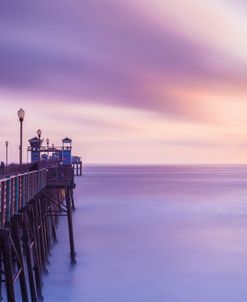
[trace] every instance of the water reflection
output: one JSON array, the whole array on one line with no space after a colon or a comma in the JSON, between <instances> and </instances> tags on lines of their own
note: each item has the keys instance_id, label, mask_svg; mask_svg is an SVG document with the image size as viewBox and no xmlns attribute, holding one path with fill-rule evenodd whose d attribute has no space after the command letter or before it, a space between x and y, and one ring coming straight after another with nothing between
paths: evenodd
<instances>
[{"instance_id":1,"label":"water reflection","mask_svg":"<svg viewBox=\"0 0 247 302\"><path fill-rule=\"evenodd\" d=\"M58 231L59 242L52 251L51 264L49 268L49 275L45 279L45 301L124 302L167 301L210 302L247 301L247 274L246 270L247 262L247 167L241 166L162 166L158 167L108 166L92 166L84 168L84 176L77 179L76 201L77 207L74 217L77 257L77 265L72 270L70 266L66 220L61 220Z\"/></svg>"}]
</instances>

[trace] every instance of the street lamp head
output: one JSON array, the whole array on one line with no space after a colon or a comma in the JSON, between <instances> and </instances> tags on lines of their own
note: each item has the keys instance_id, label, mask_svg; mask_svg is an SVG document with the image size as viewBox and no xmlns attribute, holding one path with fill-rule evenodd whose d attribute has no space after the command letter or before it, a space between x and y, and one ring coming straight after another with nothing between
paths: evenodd
<instances>
[{"instance_id":1,"label":"street lamp head","mask_svg":"<svg viewBox=\"0 0 247 302\"><path fill-rule=\"evenodd\" d=\"M5 142L6 146L7 148L9 143L8 141L7 141Z\"/></svg>"},{"instance_id":2,"label":"street lamp head","mask_svg":"<svg viewBox=\"0 0 247 302\"><path fill-rule=\"evenodd\" d=\"M41 136L41 129L38 129L37 132L38 137L40 138Z\"/></svg>"},{"instance_id":3,"label":"street lamp head","mask_svg":"<svg viewBox=\"0 0 247 302\"><path fill-rule=\"evenodd\" d=\"M17 113L18 113L19 121L22 122L24 120L25 112L22 108L20 108Z\"/></svg>"}]
</instances>

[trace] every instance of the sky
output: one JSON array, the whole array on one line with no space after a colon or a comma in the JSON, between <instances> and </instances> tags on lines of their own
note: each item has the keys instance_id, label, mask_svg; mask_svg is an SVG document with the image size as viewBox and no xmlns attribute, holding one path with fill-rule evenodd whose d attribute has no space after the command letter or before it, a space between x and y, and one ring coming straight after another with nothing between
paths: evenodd
<instances>
[{"instance_id":1,"label":"sky","mask_svg":"<svg viewBox=\"0 0 247 302\"><path fill-rule=\"evenodd\" d=\"M36 136L36 131L40 128L44 139L49 138L52 144L60 144L62 138L69 136L73 141L73 153L82 157L85 163L183 164L198 163L247 163L247 3L243 0L85 0L52 0L34 1L4 0L0 3L0 137L0 160L5 158L5 141L9 140L9 161L18 162L19 128L17 110L21 107L25 110L24 129L24 151L27 147L28 139ZM25 150L23 160L27 161L27 154Z\"/></svg>"}]
</instances>

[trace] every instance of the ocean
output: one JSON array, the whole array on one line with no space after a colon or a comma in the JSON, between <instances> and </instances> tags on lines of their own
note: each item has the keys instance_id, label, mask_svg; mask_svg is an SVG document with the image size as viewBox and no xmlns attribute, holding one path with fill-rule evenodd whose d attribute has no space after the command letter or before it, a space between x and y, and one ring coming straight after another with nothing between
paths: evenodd
<instances>
[{"instance_id":1,"label":"ocean","mask_svg":"<svg viewBox=\"0 0 247 302\"><path fill-rule=\"evenodd\" d=\"M58 241L51 251L49 272L44 278L44 297L46 302L62 301L107 302L246 302L247 298L247 166L203 166L84 166L83 177L77 177L75 195L76 210L73 214L77 265L70 265L69 244L66 217L61 217L58 228Z\"/></svg>"}]
</instances>

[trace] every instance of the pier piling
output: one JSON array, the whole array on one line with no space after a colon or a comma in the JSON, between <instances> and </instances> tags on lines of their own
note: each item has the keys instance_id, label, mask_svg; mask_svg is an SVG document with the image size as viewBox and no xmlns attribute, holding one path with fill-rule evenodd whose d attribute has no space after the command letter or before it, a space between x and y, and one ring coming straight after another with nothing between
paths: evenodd
<instances>
[{"instance_id":1,"label":"pier piling","mask_svg":"<svg viewBox=\"0 0 247 302\"><path fill-rule=\"evenodd\" d=\"M20 231L21 231L20 227L23 223L23 215L18 213L19 214L14 214L12 218L11 217L12 231L12 237L15 244L16 250L18 254L19 261L18 262L18 268L20 272L20 277L19 275L20 281L21 293L23 302L24 301L28 301L28 295L26 279L25 275L24 266L23 254L21 244L21 236Z\"/></svg>"},{"instance_id":2,"label":"pier piling","mask_svg":"<svg viewBox=\"0 0 247 302\"><path fill-rule=\"evenodd\" d=\"M73 229L72 218L72 213L71 196L71 191L70 193L71 188L66 186L65 193L66 202L67 210L68 227L69 233L70 247L70 251L71 259L72 263L75 263L75 256L74 239Z\"/></svg>"}]
</instances>

